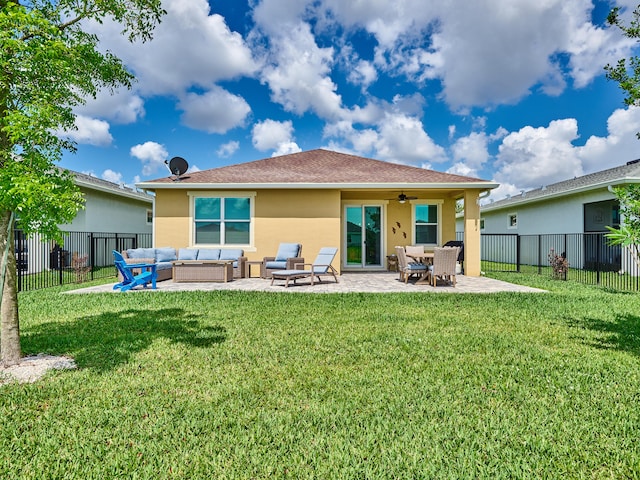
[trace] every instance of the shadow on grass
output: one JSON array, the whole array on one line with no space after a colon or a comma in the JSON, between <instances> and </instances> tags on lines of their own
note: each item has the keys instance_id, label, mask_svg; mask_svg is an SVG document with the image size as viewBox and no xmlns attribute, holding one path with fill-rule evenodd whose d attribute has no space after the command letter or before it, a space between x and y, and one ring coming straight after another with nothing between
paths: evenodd
<instances>
[{"instance_id":1,"label":"shadow on grass","mask_svg":"<svg viewBox=\"0 0 640 480\"><path fill-rule=\"evenodd\" d=\"M574 320L570 322L570 326L588 329L600 333L599 338L594 338L584 339L587 344L601 349L616 350L627 352L640 356L640 317L633 315L625 314L627 315L616 315L612 321L606 321L594 318L586 318L579 320Z\"/></svg>"},{"instance_id":2,"label":"shadow on grass","mask_svg":"<svg viewBox=\"0 0 640 480\"><path fill-rule=\"evenodd\" d=\"M43 324L29 329L21 335L22 348L26 355L43 352L55 355L71 355L80 367L94 369L100 372L109 370L128 361L131 355L146 349L156 340L165 339L172 343L181 343L194 348L204 348L223 343L226 339L226 329L221 326L204 326L198 321L198 316L178 308L167 308L158 310L131 309L81 317L71 322L55 322Z\"/></svg>"}]
</instances>

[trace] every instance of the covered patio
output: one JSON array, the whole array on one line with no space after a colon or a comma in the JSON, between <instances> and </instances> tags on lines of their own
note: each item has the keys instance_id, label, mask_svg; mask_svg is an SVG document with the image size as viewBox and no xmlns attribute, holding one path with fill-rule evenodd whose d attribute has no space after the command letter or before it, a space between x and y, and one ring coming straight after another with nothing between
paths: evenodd
<instances>
[{"instance_id":1,"label":"covered patio","mask_svg":"<svg viewBox=\"0 0 640 480\"><path fill-rule=\"evenodd\" d=\"M455 287L440 285L433 287L425 284L417 285L411 282L407 284L399 280L398 272L368 272L344 273L338 277L338 283L326 279L321 283L317 283L311 286L308 279L300 280L297 284L284 288L284 282L276 281L273 286L270 279L254 278L236 279L226 283L209 282L205 283L175 283L170 280L158 282L156 290L145 289L154 292L204 291L221 290L256 291L302 293L348 293L357 292L380 293L427 293L431 294L448 293L454 294L473 293L522 292L540 293L546 291L480 276L475 277L462 275L457 275L457 283ZM89 293L112 292L113 283L70 291L69 293ZM139 287L131 292L146 291Z\"/></svg>"}]
</instances>

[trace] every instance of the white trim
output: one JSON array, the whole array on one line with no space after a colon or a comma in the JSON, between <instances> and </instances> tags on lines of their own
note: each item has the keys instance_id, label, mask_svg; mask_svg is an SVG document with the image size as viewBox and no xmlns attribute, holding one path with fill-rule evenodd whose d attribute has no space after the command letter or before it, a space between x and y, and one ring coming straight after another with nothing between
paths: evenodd
<instances>
[{"instance_id":1,"label":"white trim","mask_svg":"<svg viewBox=\"0 0 640 480\"><path fill-rule=\"evenodd\" d=\"M429 247L434 247L441 244L442 234L442 207L444 203L444 199L419 199L410 201L411 207L411 240L412 244L416 244L416 224L415 205L436 205L438 218L437 229L437 240L435 244L420 244Z\"/></svg>"},{"instance_id":2,"label":"white trim","mask_svg":"<svg viewBox=\"0 0 640 480\"><path fill-rule=\"evenodd\" d=\"M189 221L190 225L189 232L189 244L191 247L232 248L241 248L246 251L256 251L255 242L255 204L256 192L238 192L216 191L198 192L186 191L189 198ZM250 198L250 213L249 230L250 236L248 244L195 244L195 225L194 198L223 198Z\"/></svg>"},{"instance_id":3,"label":"white trim","mask_svg":"<svg viewBox=\"0 0 640 480\"><path fill-rule=\"evenodd\" d=\"M345 200L341 201L341 244L342 258L340 258L341 270L368 271L381 270L386 269L386 235L383 233L386 232L387 204L389 204L389 200L365 200L355 199L353 200ZM346 209L349 207L357 207L361 208L368 207L379 207L381 213L380 226L381 230L380 235L380 265L364 265L361 259L361 264L358 266L347 264L347 220Z\"/></svg>"},{"instance_id":4,"label":"white trim","mask_svg":"<svg viewBox=\"0 0 640 480\"><path fill-rule=\"evenodd\" d=\"M479 189L483 190L497 188L500 184L489 182L468 182L436 183L432 182L424 183L401 182L387 183L311 183L307 182L295 183L200 183L186 183L177 181L164 183L160 182L137 182L136 187L147 190L168 189L192 189L196 190L227 189L237 190L249 188L254 189L318 189L361 190L380 189L403 190L426 189L424 190L443 189Z\"/></svg>"},{"instance_id":5,"label":"white trim","mask_svg":"<svg viewBox=\"0 0 640 480\"><path fill-rule=\"evenodd\" d=\"M75 184L79 187L111 194L117 196L133 199L146 203L154 204L155 197L147 193L143 193L129 190L125 188L119 189L115 183L113 187L101 185L74 177Z\"/></svg>"}]
</instances>

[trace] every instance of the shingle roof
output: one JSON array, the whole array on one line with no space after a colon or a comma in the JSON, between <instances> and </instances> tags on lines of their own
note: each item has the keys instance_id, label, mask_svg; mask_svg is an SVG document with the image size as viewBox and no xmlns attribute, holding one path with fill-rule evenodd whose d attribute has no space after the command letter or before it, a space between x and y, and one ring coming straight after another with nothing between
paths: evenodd
<instances>
[{"instance_id":1,"label":"shingle roof","mask_svg":"<svg viewBox=\"0 0 640 480\"><path fill-rule=\"evenodd\" d=\"M497 185L485 180L392 163L322 149L318 149L207 170L182 175L179 183L184 184L349 184L458 184L481 183L477 188L493 188ZM139 184L145 188L162 188L162 184L174 184L174 177L166 177Z\"/></svg>"},{"instance_id":2,"label":"shingle roof","mask_svg":"<svg viewBox=\"0 0 640 480\"><path fill-rule=\"evenodd\" d=\"M487 211L506 207L521 204L531 203L555 197L566 195L596 188L602 188L624 183L640 183L640 160L634 160L629 162L625 165L593 173L534 189L512 197L504 199L482 206L482 210Z\"/></svg>"},{"instance_id":3,"label":"shingle roof","mask_svg":"<svg viewBox=\"0 0 640 480\"><path fill-rule=\"evenodd\" d=\"M129 187L105 180L79 172L69 170L74 175L76 184L83 187L111 193L115 195L136 199L144 202L153 203L154 197L146 193L137 191Z\"/></svg>"}]
</instances>

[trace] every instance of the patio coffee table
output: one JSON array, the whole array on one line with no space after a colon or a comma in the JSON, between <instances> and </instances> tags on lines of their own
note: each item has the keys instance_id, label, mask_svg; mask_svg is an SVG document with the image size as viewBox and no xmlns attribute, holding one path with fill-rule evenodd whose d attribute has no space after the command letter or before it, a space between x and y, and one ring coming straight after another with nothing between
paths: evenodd
<instances>
[{"instance_id":1,"label":"patio coffee table","mask_svg":"<svg viewBox=\"0 0 640 480\"><path fill-rule=\"evenodd\" d=\"M173 274L173 282L227 282L233 279L233 260L178 260L172 262Z\"/></svg>"}]
</instances>

